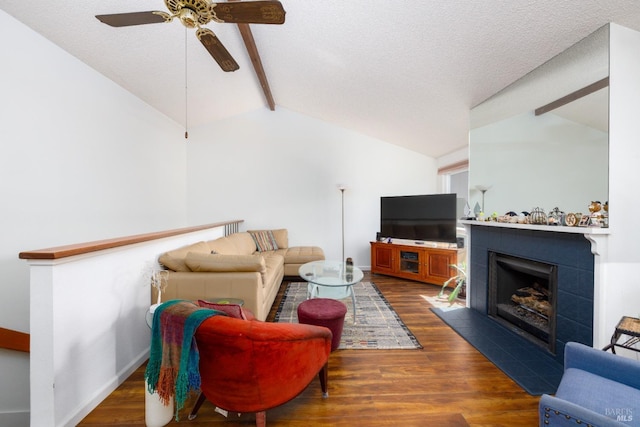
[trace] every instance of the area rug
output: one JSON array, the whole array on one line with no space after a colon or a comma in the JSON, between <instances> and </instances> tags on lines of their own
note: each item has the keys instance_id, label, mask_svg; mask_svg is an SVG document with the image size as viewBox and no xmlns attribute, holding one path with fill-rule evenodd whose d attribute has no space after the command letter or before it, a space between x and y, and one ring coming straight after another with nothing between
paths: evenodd
<instances>
[{"instance_id":1,"label":"area rug","mask_svg":"<svg viewBox=\"0 0 640 427\"><path fill-rule=\"evenodd\" d=\"M433 312L495 365L526 391L532 395L555 394L563 373L563 365L557 361L546 351L525 338L512 332L495 321L475 310L468 308L453 307L449 308L430 308Z\"/></svg>"},{"instance_id":2,"label":"area rug","mask_svg":"<svg viewBox=\"0 0 640 427\"><path fill-rule=\"evenodd\" d=\"M361 282L353 286L356 297L356 320L354 324L351 297L343 300L348 310L346 316L339 349L418 349L422 347L416 338L402 321L374 284L370 282ZM300 303L307 299L307 282L301 283L289 283L275 316L274 322L298 323L297 314L297 308Z\"/></svg>"}]
</instances>

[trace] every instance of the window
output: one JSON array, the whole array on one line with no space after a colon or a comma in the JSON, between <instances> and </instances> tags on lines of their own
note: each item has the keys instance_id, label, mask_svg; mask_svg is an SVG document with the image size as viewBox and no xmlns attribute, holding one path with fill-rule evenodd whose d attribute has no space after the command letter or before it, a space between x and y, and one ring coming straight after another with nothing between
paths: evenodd
<instances>
[{"instance_id":1,"label":"window","mask_svg":"<svg viewBox=\"0 0 640 427\"><path fill-rule=\"evenodd\" d=\"M468 161L464 161L445 167L438 169L438 174L441 179L443 193L455 193L457 196L457 208L458 218L465 216L465 207L467 206L469 190L468 185Z\"/></svg>"}]
</instances>

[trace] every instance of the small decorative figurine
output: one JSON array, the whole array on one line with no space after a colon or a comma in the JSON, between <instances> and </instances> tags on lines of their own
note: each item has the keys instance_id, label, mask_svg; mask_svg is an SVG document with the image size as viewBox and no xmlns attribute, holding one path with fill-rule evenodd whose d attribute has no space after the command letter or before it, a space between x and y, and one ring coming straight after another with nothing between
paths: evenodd
<instances>
[{"instance_id":1,"label":"small decorative figurine","mask_svg":"<svg viewBox=\"0 0 640 427\"><path fill-rule=\"evenodd\" d=\"M529 216L529 223L532 224L544 225L548 224L548 219L546 214L543 209L539 208L533 208Z\"/></svg>"},{"instance_id":2,"label":"small decorative figurine","mask_svg":"<svg viewBox=\"0 0 640 427\"><path fill-rule=\"evenodd\" d=\"M549 225L564 225L565 223L565 213L558 208L558 207L553 208L555 209L550 210L548 218L548 221Z\"/></svg>"},{"instance_id":3,"label":"small decorative figurine","mask_svg":"<svg viewBox=\"0 0 640 427\"><path fill-rule=\"evenodd\" d=\"M573 213L568 213L565 218L565 225L568 226L572 227L577 225L578 223L578 218L577 214Z\"/></svg>"},{"instance_id":4,"label":"small decorative figurine","mask_svg":"<svg viewBox=\"0 0 640 427\"><path fill-rule=\"evenodd\" d=\"M590 212L590 216L589 225L593 227L603 227L602 211L602 206L601 202L597 201L592 201L588 208Z\"/></svg>"},{"instance_id":5,"label":"small decorative figurine","mask_svg":"<svg viewBox=\"0 0 640 427\"><path fill-rule=\"evenodd\" d=\"M474 207L474 213L477 218L481 212L482 214L482 210L478 202L477 201Z\"/></svg>"},{"instance_id":6,"label":"small decorative figurine","mask_svg":"<svg viewBox=\"0 0 640 427\"><path fill-rule=\"evenodd\" d=\"M528 223L529 213L530 212L522 211L518 216L518 223L521 224L526 224Z\"/></svg>"}]
</instances>

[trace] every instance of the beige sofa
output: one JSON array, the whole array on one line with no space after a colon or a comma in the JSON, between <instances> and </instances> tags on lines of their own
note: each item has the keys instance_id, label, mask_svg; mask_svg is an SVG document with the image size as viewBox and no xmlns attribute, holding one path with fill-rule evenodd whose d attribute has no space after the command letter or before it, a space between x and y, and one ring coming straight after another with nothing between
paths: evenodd
<instances>
[{"instance_id":1,"label":"beige sofa","mask_svg":"<svg viewBox=\"0 0 640 427\"><path fill-rule=\"evenodd\" d=\"M240 232L206 242L203 241L164 253L159 258L159 262L169 271L167 287L162 294L162 301L174 299L183 299L194 300L198 299L237 298L244 300L244 306L253 312L258 320L265 320L275 299L284 276L298 276L298 267L307 262L324 259L322 248L311 246L289 247L287 229ZM152 302L157 301L157 290L152 286ZM259 237L270 236L269 242L265 243ZM264 250L266 246L278 249Z\"/></svg>"}]
</instances>

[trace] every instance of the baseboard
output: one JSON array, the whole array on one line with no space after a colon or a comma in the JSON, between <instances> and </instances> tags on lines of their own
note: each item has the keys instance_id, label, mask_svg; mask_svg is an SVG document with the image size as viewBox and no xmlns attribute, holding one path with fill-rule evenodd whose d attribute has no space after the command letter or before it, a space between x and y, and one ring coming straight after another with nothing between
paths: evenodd
<instances>
[{"instance_id":1,"label":"baseboard","mask_svg":"<svg viewBox=\"0 0 640 427\"><path fill-rule=\"evenodd\" d=\"M103 388L97 391L92 398L82 403L82 406L77 410L63 422L59 425L61 426L70 427L78 424L119 386L139 367L149 359L149 349L147 349L133 360L123 369L115 375L109 383L105 384ZM1 423L0 422L0 426L6 425Z\"/></svg>"},{"instance_id":2,"label":"baseboard","mask_svg":"<svg viewBox=\"0 0 640 427\"><path fill-rule=\"evenodd\" d=\"M14 412L0 413L0 426L30 427L30 412L24 412Z\"/></svg>"}]
</instances>

